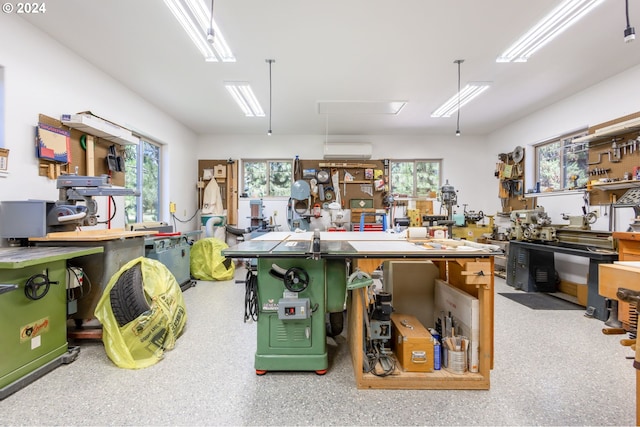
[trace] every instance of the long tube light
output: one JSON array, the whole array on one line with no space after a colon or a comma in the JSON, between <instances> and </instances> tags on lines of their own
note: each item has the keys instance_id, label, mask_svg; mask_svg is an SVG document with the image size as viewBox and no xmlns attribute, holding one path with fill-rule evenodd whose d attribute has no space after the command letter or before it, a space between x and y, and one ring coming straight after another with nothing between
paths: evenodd
<instances>
[{"instance_id":1,"label":"long tube light","mask_svg":"<svg viewBox=\"0 0 640 427\"><path fill-rule=\"evenodd\" d=\"M235 62L236 60L222 33L216 23L210 17L210 12L204 3L204 0L164 0L167 6L205 58L205 61L212 62ZM207 35L210 25L214 28L214 40L212 45L207 39Z\"/></svg>"},{"instance_id":2,"label":"long tube light","mask_svg":"<svg viewBox=\"0 0 640 427\"><path fill-rule=\"evenodd\" d=\"M224 82L225 87L242 110L246 117L264 117L265 113L261 106L248 82Z\"/></svg>"},{"instance_id":3,"label":"long tube light","mask_svg":"<svg viewBox=\"0 0 640 427\"><path fill-rule=\"evenodd\" d=\"M496 59L496 62L526 62L530 56L572 25L594 8L600 4L604 0L565 0L535 25Z\"/></svg>"},{"instance_id":4,"label":"long tube light","mask_svg":"<svg viewBox=\"0 0 640 427\"><path fill-rule=\"evenodd\" d=\"M471 82L461 89L458 98L458 93L455 94L431 114L431 117L437 118L440 117L449 117L457 111L459 107L461 107L465 105L485 91L490 87L490 82Z\"/></svg>"}]
</instances>

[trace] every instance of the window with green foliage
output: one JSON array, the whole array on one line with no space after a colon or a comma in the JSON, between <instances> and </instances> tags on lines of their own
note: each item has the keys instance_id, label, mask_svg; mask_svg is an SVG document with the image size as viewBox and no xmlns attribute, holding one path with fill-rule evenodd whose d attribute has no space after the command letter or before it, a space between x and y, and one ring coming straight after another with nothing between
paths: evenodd
<instances>
[{"instance_id":1,"label":"window with green foliage","mask_svg":"<svg viewBox=\"0 0 640 427\"><path fill-rule=\"evenodd\" d=\"M262 160L258 161L248 160L243 160L243 166L244 192L249 197L253 198L276 197L289 197L291 191L292 179L292 160Z\"/></svg>"},{"instance_id":2,"label":"window with green foliage","mask_svg":"<svg viewBox=\"0 0 640 427\"><path fill-rule=\"evenodd\" d=\"M573 143L574 138L584 134L583 133L569 135L540 144L535 147L536 161L536 182L540 182L540 191L552 191L575 188L585 186L588 180L588 143Z\"/></svg>"},{"instance_id":3,"label":"window with green foliage","mask_svg":"<svg viewBox=\"0 0 640 427\"><path fill-rule=\"evenodd\" d=\"M125 205L126 223L133 223L160 220L160 155L161 147L157 144L141 139L137 145L128 145L125 149L125 187L136 190L141 194L137 196L125 196Z\"/></svg>"},{"instance_id":4,"label":"window with green foliage","mask_svg":"<svg viewBox=\"0 0 640 427\"><path fill-rule=\"evenodd\" d=\"M441 160L413 160L409 161L390 161L390 185L391 193L396 195L410 197L428 197L431 191L437 191L441 185Z\"/></svg>"}]
</instances>

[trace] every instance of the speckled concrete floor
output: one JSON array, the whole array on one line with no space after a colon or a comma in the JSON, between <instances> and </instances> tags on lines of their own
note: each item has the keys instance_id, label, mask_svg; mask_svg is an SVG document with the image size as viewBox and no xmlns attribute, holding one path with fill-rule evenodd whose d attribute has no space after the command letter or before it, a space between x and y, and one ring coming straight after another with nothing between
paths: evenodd
<instances>
[{"instance_id":1,"label":"speckled concrete floor","mask_svg":"<svg viewBox=\"0 0 640 427\"><path fill-rule=\"evenodd\" d=\"M255 376L253 361L256 344L256 325L244 323L244 285L233 282L202 282L183 293L189 314L186 332L160 363L148 368L134 371L117 368L107 357L101 342L82 342L80 356L75 362L62 366L0 402L0 425L369 425L635 425L635 374L627 357L632 352L618 344L620 337L601 334L603 322L583 316L580 310L554 311L532 310L496 294L495 302L495 361L489 391L393 390L358 390L355 386L352 364L344 336L328 340L330 370L324 377L304 372L271 372L264 376ZM514 291L496 277L496 293ZM243 269L237 269L237 277L244 279Z\"/></svg>"}]
</instances>

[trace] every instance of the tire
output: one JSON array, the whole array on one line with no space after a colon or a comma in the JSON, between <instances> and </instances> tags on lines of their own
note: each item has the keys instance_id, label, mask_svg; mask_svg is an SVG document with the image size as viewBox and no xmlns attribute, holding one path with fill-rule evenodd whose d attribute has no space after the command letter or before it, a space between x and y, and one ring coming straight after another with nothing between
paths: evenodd
<instances>
[{"instance_id":1,"label":"tire","mask_svg":"<svg viewBox=\"0 0 640 427\"><path fill-rule=\"evenodd\" d=\"M141 268L141 264L139 263L122 273L110 291L110 301L113 314L119 326L121 327L134 320L139 316L150 309L149 303L145 295L143 285Z\"/></svg>"},{"instance_id":2,"label":"tire","mask_svg":"<svg viewBox=\"0 0 640 427\"><path fill-rule=\"evenodd\" d=\"M341 334L343 330L344 322L344 312L329 312L329 321L327 329L327 335L330 337L335 337Z\"/></svg>"}]
</instances>

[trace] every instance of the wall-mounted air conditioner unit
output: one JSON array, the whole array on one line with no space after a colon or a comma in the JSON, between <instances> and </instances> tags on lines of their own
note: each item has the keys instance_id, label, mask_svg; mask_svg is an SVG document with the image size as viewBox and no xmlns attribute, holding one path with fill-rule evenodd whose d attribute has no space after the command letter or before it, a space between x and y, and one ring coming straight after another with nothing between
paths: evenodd
<instances>
[{"instance_id":1,"label":"wall-mounted air conditioner unit","mask_svg":"<svg viewBox=\"0 0 640 427\"><path fill-rule=\"evenodd\" d=\"M372 144L365 142L328 142L324 144L324 159L334 159L338 160L357 159L370 159L372 155Z\"/></svg>"}]
</instances>

